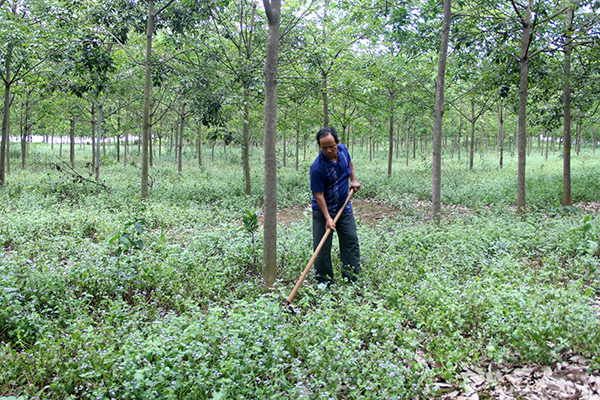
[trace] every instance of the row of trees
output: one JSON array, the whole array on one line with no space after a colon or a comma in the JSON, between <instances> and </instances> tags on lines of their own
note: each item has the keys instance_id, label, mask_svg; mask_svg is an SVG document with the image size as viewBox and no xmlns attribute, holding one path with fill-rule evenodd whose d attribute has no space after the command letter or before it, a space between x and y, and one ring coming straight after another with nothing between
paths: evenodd
<instances>
[{"instance_id":1,"label":"row of trees","mask_svg":"<svg viewBox=\"0 0 600 400\"><path fill-rule=\"evenodd\" d=\"M564 141L564 205L570 204L571 123L590 133L591 143L599 123L600 83L599 0L511 0L501 4L487 0L466 1L382 0L289 0L282 6L276 1L263 1L262 7L253 0L81 0L0 0L0 77L4 85L2 135L0 151L0 184L5 184L8 138L19 127L24 168L27 137L34 132L47 134L48 130L70 135L70 161L74 164L75 136L90 136L95 149L91 160L99 180L100 168L99 146L106 135L127 139L130 132L142 138L141 197L148 197L148 171L152 155L152 137L161 141L166 133L176 137L180 172L183 143L192 138L200 147L210 133L220 132L225 142L239 131L247 194L251 194L249 152L251 141L265 141L266 166L275 153L275 135L299 138L321 126L336 125L343 140L388 136L388 175L392 175L392 159L399 136L422 135L433 140L434 182L434 211L439 211L440 160L442 139L468 133L469 162L472 169L476 133L496 137L502 167L508 121L515 121L519 168L517 205L520 210L525 206L525 172L527 141L534 135ZM275 204L274 196L264 203Z\"/></svg>"}]
</instances>

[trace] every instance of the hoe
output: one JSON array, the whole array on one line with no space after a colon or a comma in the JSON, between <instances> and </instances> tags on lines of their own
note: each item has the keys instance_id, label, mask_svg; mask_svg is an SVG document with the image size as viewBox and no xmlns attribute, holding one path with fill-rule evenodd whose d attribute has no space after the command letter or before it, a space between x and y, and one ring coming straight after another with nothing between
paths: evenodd
<instances>
[{"instance_id":1,"label":"hoe","mask_svg":"<svg viewBox=\"0 0 600 400\"><path fill-rule=\"evenodd\" d=\"M311 267L329 235L332 233L333 229L328 229L323 236L319 244L318 245L296 284L288 298L285 305L289 307L299 288L304 281ZM333 221L334 225L337 222L350 199L354 193L354 189L350 189L348 196L345 201L343 205L337 213Z\"/></svg>"}]
</instances>

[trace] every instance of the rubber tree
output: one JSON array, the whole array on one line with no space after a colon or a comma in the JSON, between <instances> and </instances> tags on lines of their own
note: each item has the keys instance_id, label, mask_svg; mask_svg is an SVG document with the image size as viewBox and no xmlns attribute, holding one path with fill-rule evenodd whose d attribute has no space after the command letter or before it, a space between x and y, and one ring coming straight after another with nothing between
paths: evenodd
<instances>
[{"instance_id":1,"label":"rubber tree","mask_svg":"<svg viewBox=\"0 0 600 400\"><path fill-rule=\"evenodd\" d=\"M529 0L521 2L512 0L505 4L487 0L479 0L461 4L465 9L463 15L469 15L474 26L473 33L477 40L489 46L491 52L496 54L505 53L507 62L516 61L517 65L519 99L518 104L518 125L517 148L518 152L517 193L517 213L523 213L526 203L526 164L528 135L527 130L527 113L529 73L530 61L540 54L556 48L556 33L553 29L558 17L563 16L568 6L564 0Z\"/></svg>"},{"instance_id":2,"label":"rubber tree","mask_svg":"<svg viewBox=\"0 0 600 400\"><path fill-rule=\"evenodd\" d=\"M500 69L496 64L486 57L488 50L483 44L475 43L477 35L463 25L459 28L463 28L453 38L454 43L453 56L454 61L449 69L451 80L447 94L447 103L466 120L470 123L469 156L469 169L473 170L474 160L476 124L484 114L490 110L497 99L493 94L497 84L497 76L501 74Z\"/></svg>"},{"instance_id":3,"label":"rubber tree","mask_svg":"<svg viewBox=\"0 0 600 400\"><path fill-rule=\"evenodd\" d=\"M313 95L319 98L322 108L322 126L331 125L330 112L331 79L339 79L340 72L348 67L347 58L351 53L350 49L362 39L366 30L366 19L361 16L363 7L348 7L347 3L337 0L320 0L311 2L306 16L297 24L294 45L303 58L297 65L295 72L305 81L310 83Z\"/></svg>"},{"instance_id":4,"label":"rubber tree","mask_svg":"<svg viewBox=\"0 0 600 400\"><path fill-rule=\"evenodd\" d=\"M432 212L438 224L440 219L441 205L441 145L444 108L444 95L447 53L449 37L451 16L451 0L444 0L444 12L442 29L441 34L441 40L438 64L435 95L434 118L433 141L433 178L432 201Z\"/></svg>"},{"instance_id":5,"label":"rubber tree","mask_svg":"<svg viewBox=\"0 0 600 400\"><path fill-rule=\"evenodd\" d=\"M590 49L598 48L597 38L599 33L600 18L596 10L600 7L600 3L592 1L585 7L578 7L575 1L567 1L563 28L564 36L562 47L564 59L563 116L563 133L564 137L563 156L563 189L562 206L571 205L571 151L572 147L571 132L571 105L573 99L578 107L580 120L584 118L586 108L590 111L588 117L598 109L589 99L598 96L599 85L594 73L592 65L597 63L591 60L597 59L597 55L586 52ZM577 56L575 66L576 72L572 74L572 53L575 48Z\"/></svg>"},{"instance_id":6,"label":"rubber tree","mask_svg":"<svg viewBox=\"0 0 600 400\"><path fill-rule=\"evenodd\" d=\"M164 29L181 35L195 28L197 21L204 20L209 17L209 10L214 7L220 7L228 2L224 0L183 0L179 1L173 0L156 1L148 0L145 15L145 32L146 40L144 65L144 85L142 119L142 157L141 180L141 198L147 198L149 194L148 189L149 159L150 134L152 125L151 110L153 79L153 71L157 64L153 60L153 41L155 30Z\"/></svg>"},{"instance_id":7,"label":"rubber tree","mask_svg":"<svg viewBox=\"0 0 600 400\"><path fill-rule=\"evenodd\" d=\"M27 146L31 132L35 125L40 123L44 116L42 109L45 98L49 95L44 89L41 75L34 74L22 80L20 87L21 107L21 116L20 121L21 129L21 167L25 170L27 153L28 151Z\"/></svg>"},{"instance_id":8,"label":"rubber tree","mask_svg":"<svg viewBox=\"0 0 600 400\"><path fill-rule=\"evenodd\" d=\"M251 144L250 131L251 116L250 109L262 80L260 72L263 58L261 51L264 47L266 37L261 30L260 19L257 13L257 2L248 0L238 0L235 5L232 1L227 9L214 9L211 15L217 37L222 40L220 46L214 46L216 57L223 69L233 76L232 85L238 91L242 113L242 131L243 145L242 160L245 184L245 191L247 195L252 195L250 173L250 156L249 152ZM230 51L231 45L235 51Z\"/></svg>"},{"instance_id":9,"label":"rubber tree","mask_svg":"<svg viewBox=\"0 0 600 400\"><path fill-rule=\"evenodd\" d=\"M4 185L6 181L6 168L8 160L8 148L11 104L13 104L13 96L10 91L25 77L34 73L41 64L45 62L49 53L56 50L53 46L45 45L51 24L43 26L46 21L42 18L37 18L31 10L40 5L35 2L26 3L15 0L6 0L0 7L0 40L3 44L0 48L0 80L3 86L3 98L2 131L0 147L0 185Z\"/></svg>"},{"instance_id":10,"label":"rubber tree","mask_svg":"<svg viewBox=\"0 0 600 400\"><path fill-rule=\"evenodd\" d=\"M265 78L265 102L264 125L264 150L265 166L264 201L264 248L262 274L264 284L269 287L275 282L276 276L277 246L277 203L276 199L277 187L276 143L277 121L277 88L278 56L280 36L281 6L281 0L262 0L267 17L269 30L264 72Z\"/></svg>"}]
</instances>

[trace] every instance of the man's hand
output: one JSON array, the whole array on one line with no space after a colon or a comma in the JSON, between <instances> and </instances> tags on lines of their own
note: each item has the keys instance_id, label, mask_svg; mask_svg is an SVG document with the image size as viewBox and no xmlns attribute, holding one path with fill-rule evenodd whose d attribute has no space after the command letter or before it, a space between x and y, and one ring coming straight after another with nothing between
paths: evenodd
<instances>
[{"instance_id":1,"label":"man's hand","mask_svg":"<svg viewBox=\"0 0 600 400\"><path fill-rule=\"evenodd\" d=\"M328 217L326 221L326 230L335 230L335 225L332 218Z\"/></svg>"},{"instance_id":2,"label":"man's hand","mask_svg":"<svg viewBox=\"0 0 600 400\"><path fill-rule=\"evenodd\" d=\"M349 164L350 168L350 189L353 189L355 192L359 190L361 186L357 179L354 171L354 167L352 162L351 160Z\"/></svg>"}]
</instances>

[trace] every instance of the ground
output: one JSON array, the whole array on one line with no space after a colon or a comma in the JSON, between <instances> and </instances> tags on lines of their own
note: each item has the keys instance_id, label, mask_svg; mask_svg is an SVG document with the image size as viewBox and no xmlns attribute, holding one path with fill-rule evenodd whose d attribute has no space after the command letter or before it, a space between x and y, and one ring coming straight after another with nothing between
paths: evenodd
<instances>
[{"instance_id":1,"label":"ground","mask_svg":"<svg viewBox=\"0 0 600 400\"><path fill-rule=\"evenodd\" d=\"M512 399L535 400L558 399L575 399L600 400L600 376L598 371L591 371L589 360L579 355L573 355L560 362L556 362L552 365L531 364L522 366L496 365L492 363L485 365L467 367L462 373L463 387L443 382L438 384L444 394L441 398L445 400ZM402 211L388 204L367 199L354 199L352 203L357 220L368 226L375 226L382 220L402 213ZM286 224L309 215L310 205L305 208L294 208L278 211L278 222ZM581 202L573 205L586 213L598 213L600 209L600 202ZM417 202L413 205L419 209L426 220L431 218L431 202ZM443 214L466 214L471 211L466 207L458 206L443 207ZM600 295L596 300L597 311L600 316Z\"/></svg>"}]
</instances>

